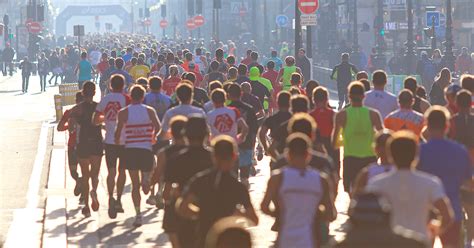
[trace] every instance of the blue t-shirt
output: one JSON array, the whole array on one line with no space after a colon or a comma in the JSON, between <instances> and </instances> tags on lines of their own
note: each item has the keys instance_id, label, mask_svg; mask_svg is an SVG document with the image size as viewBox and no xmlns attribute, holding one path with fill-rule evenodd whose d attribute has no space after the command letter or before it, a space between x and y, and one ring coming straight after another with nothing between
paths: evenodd
<instances>
[{"instance_id":1,"label":"blue t-shirt","mask_svg":"<svg viewBox=\"0 0 474 248\"><path fill-rule=\"evenodd\" d=\"M282 67L283 66L283 62L280 58L276 57L270 57L267 61L267 63L265 63L265 67L269 61L273 61L275 63L275 67L274 70L278 72Z\"/></svg>"},{"instance_id":2,"label":"blue t-shirt","mask_svg":"<svg viewBox=\"0 0 474 248\"><path fill-rule=\"evenodd\" d=\"M473 173L470 162L470 158L468 152L462 145L446 139L431 139L426 143L421 145L420 150L420 160L417 169L429 173L438 177L442 182L448 197L455 213L455 220L460 221L463 219L460 198L460 188L463 183L472 177Z\"/></svg>"},{"instance_id":3,"label":"blue t-shirt","mask_svg":"<svg viewBox=\"0 0 474 248\"><path fill-rule=\"evenodd\" d=\"M125 89L126 88L130 86L130 85L133 81L133 80L129 73L123 70L115 69L110 72L109 77L110 77L115 74L119 74L123 76L124 76L124 77L126 81Z\"/></svg>"},{"instance_id":4,"label":"blue t-shirt","mask_svg":"<svg viewBox=\"0 0 474 248\"><path fill-rule=\"evenodd\" d=\"M82 81L91 80L92 78L92 67L91 63L86 60L81 60L79 63L79 70L78 81Z\"/></svg>"},{"instance_id":5,"label":"blue t-shirt","mask_svg":"<svg viewBox=\"0 0 474 248\"><path fill-rule=\"evenodd\" d=\"M162 120L163 116L170 106L172 102L170 97L162 93L148 92L150 93L147 93L144 100L144 104L154 108L160 120Z\"/></svg>"},{"instance_id":6,"label":"blue t-shirt","mask_svg":"<svg viewBox=\"0 0 474 248\"><path fill-rule=\"evenodd\" d=\"M130 61L132 57L132 54L125 54L122 58L124 61L126 63Z\"/></svg>"}]
</instances>

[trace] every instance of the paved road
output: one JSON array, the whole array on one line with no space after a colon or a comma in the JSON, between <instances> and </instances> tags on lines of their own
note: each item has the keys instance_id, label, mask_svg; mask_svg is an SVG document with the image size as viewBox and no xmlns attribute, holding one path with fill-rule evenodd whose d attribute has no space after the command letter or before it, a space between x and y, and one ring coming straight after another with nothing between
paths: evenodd
<instances>
[{"instance_id":1,"label":"paved road","mask_svg":"<svg viewBox=\"0 0 474 248\"><path fill-rule=\"evenodd\" d=\"M48 88L46 93L40 93L39 80L37 76L31 77L30 88L30 92L26 94L21 93L21 77L18 73L11 77L6 77L0 76L0 168L0 244L3 243L11 222L16 211L24 209L28 203L26 197L37 149L38 141L43 122L51 119L54 115L53 94L57 92L57 88ZM44 188L45 176L46 174L44 169L39 179L41 185L35 185ZM39 201L31 204L35 208L40 207ZM41 191L38 195L42 195Z\"/></svg>"}]
</instances>

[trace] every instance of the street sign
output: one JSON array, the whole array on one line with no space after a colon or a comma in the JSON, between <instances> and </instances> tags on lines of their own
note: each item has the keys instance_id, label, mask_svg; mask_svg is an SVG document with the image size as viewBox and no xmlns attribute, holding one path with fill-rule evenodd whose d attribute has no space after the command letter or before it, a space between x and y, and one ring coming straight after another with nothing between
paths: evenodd
<instances>
[{"instance_id":1,"label":"street sign","mask_svg":"<svg viewBox=\"0 0 474 248\"><path fill-rule=\"evenodd\" d=\"M27 20L26 18L25 25L26 26L30 25L33 21L33 19L32 18L28 18Z\"/></svg>"},{"instance_id":2,"label":"street sign","mask_svg":"<svg viewBox=\"0 0 474 248\"><path fill-rule=\"evenodd\" d=\"M146 26L151 26L152 22L150 19L145 19L147 20L144 20L143 24Z\"/></svg>"},{"instance_id":3,"label":"street sign","mask_svg":"<svg viewBox=\"0 0 474 248\"><path fill-rule=\"evenodd\" d=\"M436 11L428 11L430 12L426 12L426 24L429 28L430 27L433 25L433 16L434 18L434 25L435 27L439 27L440 25L440 12Z\"/></svg>"},{"instance_id":4,"label":"street sign","mask_svg":"<svg viewBox=\"0 0 474 248\"><path fill-rule=\"evenodd\" d=\"M301 26L313 26L317 25L317 19L316 14L302 14L300 18Z\"/></svg>"},{"instance_id":5,"label":"street sign","mask_svg":"<svg viewBox=\"0 0 474 248\"><path fill-rule=\"evenodd\" d=\"M165 19L164 19L160 21L160 27L164 29L165 28L168 26L168 21Z\"/></svg>"},{"instance_id":6,"label":"street sign","mask_svg":"<svg viewBox=\"0 0 474 248\"><path fill-rule=\"evenodd\" d=\"M276 18L276 23L278 27L286 27L288 24L289 20L288 16L284 15L278 15Z\"/></svg>"},{"instance_id":7,"label":"street sign","mask_svg":"<svg viewBox=\"0 0 474 248\"><path fill-rule=\"evenodd\" d=\"M240 0L238 1L234 1L230 2L230 6L231 10L230 9L231 14L238 15L244 15L248 12L249 8L248 1L244 2Z\"/></svg>"},{"instance_id":8,"label":"street sign","mask_svg":"<svg viewBox=\"0 0 474 248\"><path fill-rule=\"evenodd\" d=\"M83 36L85 35L84 26L85 25L74 25L73 29L74 33L74 36Z\"/></svg>"},{"instance_id":9,"label":"street sign","mask_svg":"<svg viewBox=\"0 0 474 248\"><path fill-rule=\"evenodd\" d=\"M191 18L187 20L186 23L186 28L191 31L192 30L196 28L196 26L194 22L194 20L195 19Z\"/></svg>"},{"instance_id":10,"label":"street sign","mask_svg":"<svg viewBox=\"0 0 474 248\"><path fill-rule=\"evenodd\" d=\"M35 34L37 34L41 32L42 28L41 24L38 22L31 22L27 27L29 32Z\"/></svg>"},{"instance_id":11,"label":"street sign","mask_svg":"<svg viewBox=\"0 0 474 248\"><path fill-rule=\"evenodd\" d=\"M317 0L298 0L298 7L300 11L304 14L311 14L315 13L319 6L319 1Z\"/></svg>"},{"instance_id":12,"label":"street sign","mask_svg":"<svg viewBox=\"0 0 474 248\"><path fill-rule=\"evenodd\" d=\"M194 17L194 23L196 27L200 27L204 25L205 21L204 17L202 15L198 15Z\"/></svg>"}]
</instances>

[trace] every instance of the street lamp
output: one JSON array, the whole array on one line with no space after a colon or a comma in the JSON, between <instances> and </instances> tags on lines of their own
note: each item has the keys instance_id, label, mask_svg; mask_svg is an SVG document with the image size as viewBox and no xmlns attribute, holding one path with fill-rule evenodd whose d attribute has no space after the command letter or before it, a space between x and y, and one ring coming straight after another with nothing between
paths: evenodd
<instances>
[{"instance_id":1,"label":"street lamp","mask_svg":"<svg viewBox=\"0 0 474 248\"><path fill-rule=\"evenodd\" d=\"M452 16L452 1L450 0L446 0L446 41L444 42L445 50L445 54L443 58L444 60L444 65L448 68L453 72L454 72L455 64L455 57L453 52L453 48L454 44L452 30L453 32L452 21L453 23Z\"/></svg>"},{"instance_id":2,"label":"street lamp","mask_svg":"<svg viewBox=\"0 0 474 248\"><path fill-rule=\"evenodd\" d=\"M408 25L407 40L405 44L406 48L405 57L406 75L410 75L414 74L416 65L416 59L415 48L416 44L414 41L414 30L413 9L413 0L407 0L407 13Z\"/></svg>"}]
</instances>

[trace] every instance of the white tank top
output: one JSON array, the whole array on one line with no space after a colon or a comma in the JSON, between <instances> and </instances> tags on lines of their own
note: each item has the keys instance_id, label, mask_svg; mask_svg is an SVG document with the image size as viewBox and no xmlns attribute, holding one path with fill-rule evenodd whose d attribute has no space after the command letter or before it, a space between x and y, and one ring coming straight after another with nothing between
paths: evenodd
<instances>
[{"instance_id":1,"label":"white tank top","mask_svg":"<svg viewBox=\"0 0 474 248\"><path fill-rule=\"evenodd\" d=\"M205 72L204 63L201 58L201 56L195 56L194 61L195 64L199 66L199 69L201 73Z\"/></svg>"},{"instance_id":2,"label":"white tank top","mask_svg":"<svg viewBox=\"0 0 474 248\"><path fill-rule=\"evenodd\" d=\"M133 104L128 106L128 117L127 121L125 125L125 148L138 148L143 149L152 150L152 144L154 131L154 127L149 116L146 106L142 104Z\"/></svg>"},{"instance_id":3,"label":"white tank top","mask_svg":"<svg viewBox=\"0 0 474 248\"><path fill-rule=\"evenodd\" d=\"M288 167L281 170L283 178L279 192L279 200L281 213L281 227L278 239L278 247L315 247L314 243L313 230L314 220L317 213L317 209L323 196L323 189L319 172L314 169L308 168L304 170Z\"/></svg>"}]
</instances>

